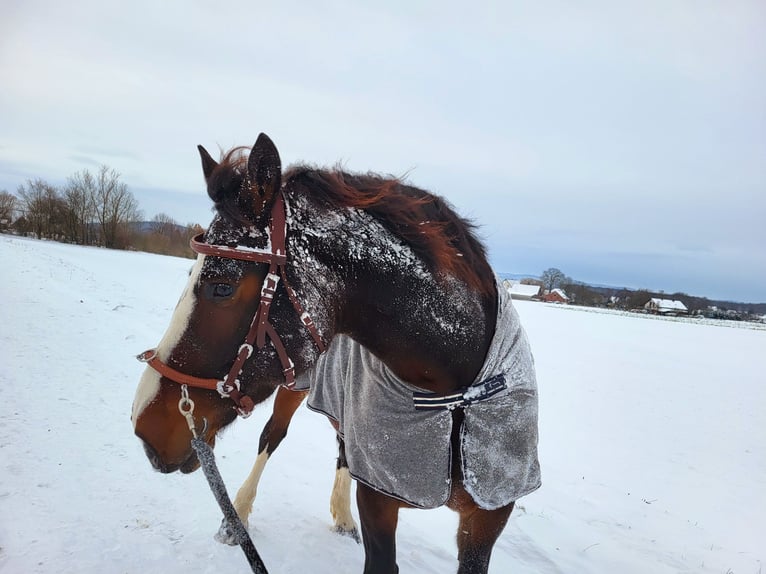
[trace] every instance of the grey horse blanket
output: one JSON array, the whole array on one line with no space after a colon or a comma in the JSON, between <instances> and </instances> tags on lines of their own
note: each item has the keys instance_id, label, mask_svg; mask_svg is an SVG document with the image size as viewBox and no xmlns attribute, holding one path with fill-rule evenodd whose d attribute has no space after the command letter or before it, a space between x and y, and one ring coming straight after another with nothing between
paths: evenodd
<instances>
[{"instance_id":1,"label":"grey horse blanket","mask_svg":"<svg viewBox=\"0 0 766 574\"><path fill-rule=\"evenodd\" d=\"M537 454L538 431L537 422L538 398L533 360L526 336L507 291L500 286L496 329L485 364L473 384L459 393L445 397L431 394L398 378L382 361L355 341L345 336L336 336L327 351L298 384L310 387L308 407L339 422L339 431L344 440L350 473L356 479L379 491L421 508L435 508L443 505L450 495L452 408L463 407L465 415L461 441L464 487L478 505L486 509L500 508L540 487L540 470Z\"/></svg>"}]
</instances>

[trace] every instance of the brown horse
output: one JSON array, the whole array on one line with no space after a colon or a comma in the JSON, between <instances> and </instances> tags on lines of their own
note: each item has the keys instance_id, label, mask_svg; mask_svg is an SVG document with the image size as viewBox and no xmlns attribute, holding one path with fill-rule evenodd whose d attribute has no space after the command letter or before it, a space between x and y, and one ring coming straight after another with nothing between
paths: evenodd
<instances>
[{"instance_id":1,"label":"brown horse","mask_svg":"<svg viewBox=\"0 0 766 574\"><path fill-rule=\"evenodd\" d=\"M540 486L537 459L537 397L530 351L510 301L499 293L484 251L472 228L440 198L396 180L299 166L282 173L278 152L270 139L261 133L249 155L233 149L218 163L200 146L204 176L217 213L205 234L191 241L199 255L168 330L156 349L142 355L148 363L134 401L132 421L153 466L163 472L191 472L198 467L185 419L178 413L179 384L188 385L198 416L205 419L204 439L213 446L217 432L270 396L279 387L310 386L309 406L330 416L343 440L338 472L345 472L346 449L350 472L357 481L357 499L365 553L365 572L396 572L395 534L399 508L446 505L459 513L458 572L486 572L494 543L506 524L517 498ZM260 470L281 439L305 392L279 389L273 415L261 437L259 460L237 499L240 516L249 512ZM347 532L355 528L346 507L335 526Z\"/></svg>"}]
</instances>

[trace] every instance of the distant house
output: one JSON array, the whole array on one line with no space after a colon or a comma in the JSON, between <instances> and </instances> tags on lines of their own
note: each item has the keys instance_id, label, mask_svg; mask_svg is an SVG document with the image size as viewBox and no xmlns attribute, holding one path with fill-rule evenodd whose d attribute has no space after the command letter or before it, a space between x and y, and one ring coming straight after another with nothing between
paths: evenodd
<instances>
[{"instance_id":1,"label":"distant house","mask_svg":"<svg viewBox=\"0 0 766 574\"><path fill-rule=\"evenodd\" d=\"M653 298L644 305L645 310L655 314L669 315L673 316L683 314L688 314L688 309L681 301L655 298Z\"/></svg>"},{"instance_id":2,"label":"distant house","mask_svg":"<svg viewBox=\"0 0 766 574\"><path fill-rule=\"evenodd\" d=\"M569 298L563 290L557 288L543 295L543 300L547 302L560 303L567 303L571 300Z\"/></svg>"},{"instance_id":3,"label":"distant house","mask_svg":"<svg viewBox=\"0 0 766 574\"><path fill-rule=\"evenodd\" d=\"M511 295L512 299L517 300L531 300L537 298L540 293L541 287L537 285L528 285L515 282L506 281L502 283Z\"/></svg>"}]
</instances>

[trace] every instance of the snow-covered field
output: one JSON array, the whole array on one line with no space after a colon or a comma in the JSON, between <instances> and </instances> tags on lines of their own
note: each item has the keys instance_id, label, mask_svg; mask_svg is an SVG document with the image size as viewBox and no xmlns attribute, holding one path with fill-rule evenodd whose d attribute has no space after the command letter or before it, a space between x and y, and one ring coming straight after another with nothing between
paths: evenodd
<instances>
[{"instance_id":1,"label":"snow-covered field","mask_svg":"<svg viewBox=\"0 0 766 574\"><path fill-rule=\"evenodd\" d=\"M517 302L535 353L540 389L542 489L522 500L496 547L491 568L493 573L762 573L766 547L766 331L580 311L535 303ZM0 235L0 572L131 573L248 572L242 552L213 541L221 515L201 473L164 475L152 471L129 421L132 397L143 367L132 357L159 341L187 278L190 260L66 245ZM251 521L251 535L272 573L361 573L363 547L331 533L328 505L335 461L334 433L323 417L300 408L287 439L267 467ZM397 551L402 574L454 572L456 514L443 510L401 512ZM249 420L236 422L216 448L220 469L233 494L255 458L258 435L271 410L263 404Z\"/></svg>"}]
</instances>

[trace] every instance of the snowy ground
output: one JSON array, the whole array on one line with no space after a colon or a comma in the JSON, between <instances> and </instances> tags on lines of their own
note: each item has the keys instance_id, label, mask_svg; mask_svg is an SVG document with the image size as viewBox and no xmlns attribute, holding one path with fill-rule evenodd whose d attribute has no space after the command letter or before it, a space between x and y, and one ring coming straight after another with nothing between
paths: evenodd
<instances>
[{"instance_id":1,"label":"snowy ground","mask_svg":"<svg viewBox=\"0 0 766 574\"><path fill-rule=\"evenodd\" d=\"M491 573L762 573L766 550L766 331L686 322L657 321L647 317L578 312L560 307L519 301L518 306L535 351L541 395L541 458L544 487L522 500L494 551ZM248 572L240 551L212 541L221 516L201 473L164 476L151 470L129 421L131 402L142 367L132 356L158 342L184 285L191 261L139 253L119 252L0 236L0 357L0 572L129 573ZM272 573L361 573L362 547L329 531L328 499L333 477L335 450L332 429L320 415L299 409L288 438L266 468L249 530ZM397 551L402 574L454 572L456 516L446 509L401 512ZM217 457L230 491L235 491L254 459L258 435L271 410L264 404L248 421L240 421L218 442Z\"/></svg>"}]
</instances>

